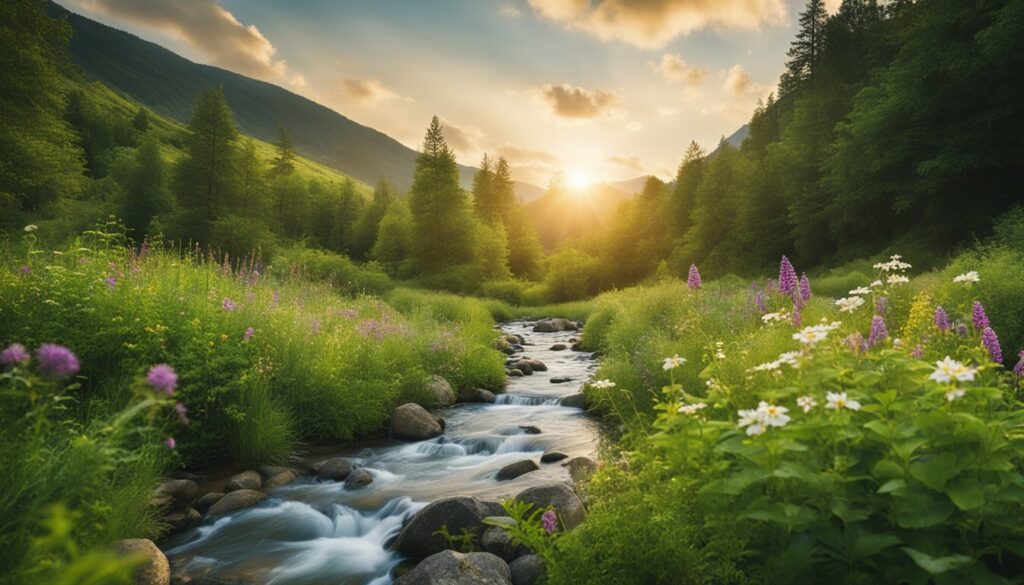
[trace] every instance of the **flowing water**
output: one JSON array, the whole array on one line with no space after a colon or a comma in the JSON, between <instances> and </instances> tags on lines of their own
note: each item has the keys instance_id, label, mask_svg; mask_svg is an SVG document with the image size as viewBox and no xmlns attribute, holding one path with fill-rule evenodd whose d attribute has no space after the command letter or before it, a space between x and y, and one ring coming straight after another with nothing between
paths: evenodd
<instances>
[{"instance_id":1,"label":"flowing water","mask_svg":"<svg viewBox=\"0 0 1024 585\"><path fill-rule=\"evenodd\" d=\"M319 451L320 458L343 456L372 473L374 482L360 489L346 489L342 483L304 478L272 491L261 506L202 521L202 525L167 540L163 546L177 572L193 577L193 582L286 585L392 583L391 570L404 559L387 548L407 519L431 500L454 495L474 496L497 501L539 483L568 480L568 473L559 463L539 463L539 455L550 449L572 456L594 456L599 433L598 424L579 409L559 405L560 398L579 392L597 366L590 353L549 350L555 342L568 345L577 332L533 333L532 323L515 322L502 325L503 332L522 335L527 343L520 355L543 361L549 370L522 377L509 377L505 393L493 404L459 404L439 412L448 422L443 436L423 442L378 441L348 448ZM501 483L493 477L502 466L525 459L537 461L541 469ZM521 426L535 426L542 432L530 435ZM551 378L572 378L572 382L553 384Z\"/></svg>"}]
</instances>

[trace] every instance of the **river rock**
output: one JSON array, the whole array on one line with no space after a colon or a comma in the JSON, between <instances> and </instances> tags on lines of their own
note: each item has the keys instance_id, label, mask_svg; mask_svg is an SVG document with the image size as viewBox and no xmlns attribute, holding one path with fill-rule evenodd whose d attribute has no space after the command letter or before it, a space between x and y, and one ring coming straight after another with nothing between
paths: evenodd
<instances>
[{"instance_id":1,"label":"river rock","mask_svg":"<svg viewBox=\"0 0 1024 585\"><path fill-rule=\"evenodd\" d=\"M596 472L598 466L594 461L586 457L576 457L563 464L564 467L567 467L571 478L574 483L579 484L583 483L589 480L592 475Z\"/></svg>"},{"instance_id":2,"label":"river rock","mask_svg":"<svg viewBox=\"0 0 1024 585\"><path fill-rule=\"evenodd\" d=\"M551 463L559 461L568 458L568 455L564 453L555 451L547 451L542 454L540 461L543 463Z\"/></svg>"},{"instance_id":3,"label":"river rock","mask_svg":"<svg viewBox=\"0 0 1024 585\"><path fill-rule=\"evenodd\" d=\"M579 342L576 342L571 345L571 351L578 352L585 352L586 350L583 345L583 344Z\"/></svg>"},{"instance_id":4,"label":"river rock","mask_svg":"<svg viewBox=\"0 0 1024 585\"><path fill-rule=\"evenodd\" d=\"M499 338L495 343L495 349L507 355L511 355L515 351L512 344L505 338Z\"/></svg>"},{"instance_id":5,"label":"river rock","mask_svg":"<svg viewBox=\"0 0 1024 585\"><path fill-rule=\"evenodd\" d=\"M454 404L456 400L456 395L449 382L444 378L440 376L434 375L426 382L425 389L432 401L431 407L445 407Z\"/></svg>"},{"instance_id":6,"label":"river rock","mask_svg":"<svg viewBox=\"0 0 1024 585\"><path fill-rule=\"evenodd\" d=\"M344 485L346 489L358 489L366 486L372 483L374 478L366 469L356 469L346 478Z\"/></svg>"},{"instance_id":7,"label":"river rock","mask_svg":"<svg viewBox=\"0 0 1024 585\"><path fill-rule=\"evenodd\" d=\"M213 516L227 513L257 505L267 497L263 492L250 489L242 489L228 493L209 508L208 515Z\"/></svg>"},{"instance_id":8,"label":"river rock","mask_svg":"<svg viewBox=\"0 0 1024 585\"><path fill-rule=\"evenodd\" d=\"M528 359L524 361L526 361L534 372L543 371L547 371L548 367L544 363L539 360L533 359Z\"/></svg>"},{"instance_id":9,"label":"river rock","mask_svg":"<svg viewBox=\"0 0 1024 585\"><path fill-rule=\"evenodd\" d=\"M518 494L514 499L531 505L534 509L545 510L550 506L555 508L563 525L568 529L574 528L585 520L586 512L582 501L568 484L556 482L552 482L529 488Z\"/></svg>"},{"instance_id":10,"label":"river rock","mask_svg":"<svg viewBox=\"0 0 1024 585\"><path fill-rule=\"evenodd\" d=\"M181 511L165 515L162 520L170 529L171 532L178 532L199 524L202 520L202 516L195 508L189 507Z\"/></svg>"},{"instance_id":11,"label":"river rock","mask_svg":"<svg viewBox=\"0 0 1024 585\"><path fill-rule=\"evenodd\" d=\"M173 479L164 482L156 488L154 495L154 499L165 500L167 497L186 505L191 503L198 495L198 486L194 481L187 479Z\"/></svg>"},{"instance_id":12,"label":"river rock","mask_svg":"<svg viewBox=\"0 0 1024 585\"><path fill-rule=\"evenodd\" d=\"M557 330L551 320L544 320L536 323L532 329L534 332L551 333L558 331Z\"/></svg>"},{"instance_id":13,"label":"river rock","mask_svg":"<svg viewBox=\"0 0 1024 585\"><path fill-rule=\"evenodd\" d=\"M578 329L577 325L573 322L563 318L555 318L541 321L535 324L533 331L538 332L549 332L574 331Z\"/></svg>"},{"instance_id":14,"label":"river rock","mask_svg":"<svg viewBox=\"0 0 1024 585\"><path fill-rule=\"evenodd\" d=\"M534 370L531 364L526 360L519 360L511 364L511 369L520 371L524 375L533 375Z\"/></svg>"},{"instance_id":15,"label":"river rock","mask_svg":"<svg viewBox=\"0 0 1024 585\"><path fill-rule=\"evenodd\" d=\"M274 489L291 483L297 479L297 474L292 470L286 469L269 477L263 483L263 490L269 490Z\"/></svg>"},{"instance_id":16,"label":"river rock","mask_svg":"<svg viewBox=\"0 0 1024 585\"><path fill-rule=\"evenodd\" d=\"M205 514L208 510L222 498L226 495L224 493L216 492L212 492L205 494L199 498L193 503L193 507L198 511Z\"/></svg>"},{"instance_id":17,"label":"river rock","mask_svg":"<svg viewBox=\"0 0 1024 585\"><path fill-rule=\"evenodd\" d=\"M567 383L573 381L573 378L569 377L554 377L550 379L550 383L555 384Z\"/></svg>"},{"instance_id":18,"label":"river rock","mask_svg":"<svg viewBox=\"0 0 1024 585\"><path fill-rule=\"evenodd\" d=\"M443 431L443 427L436 418L420 405L413 403L407 403L396 408L391 415L390 433L393 438L416 441L429 439L440 435Z\"/></svg>"},{"instance_id":19,"label":"river rock","mask_svg":"<svg viewBox=\"0 0 1024 585\"><path fill-rule=\"evenodd\" d=\"M519 557L530 554L530 549L521 544L514 544L507 530L498 526L491 526L485 530L481 538L481 546L484 550L493 554L501 558L507 562L510 562Z\"/></svg>"},{"instance_id":20,"label":"river rock","mask_svg":"<svg viewBox=\"0 0 1024 585\"><path fill-rule=\"evenodd\" d=\"M544 582L546 577L547 569L543 560L538 554L529 554L515 559L509 564L513 585L537 585Z\"/></svg>"},{"instance_id":21,"label":"river rock","mask_svg":"<svg viewBox=\"0 0 1024 585\"><path fill-rule=\"evenodd\" d=\"M524 376L523 372L521 370L517 369L510 369L506 371L506 375L510 377L520 377Z\"/></svg>"},{"instance_id":22,"label":"river rock","mask_svg":"<svg viewBox=\"0 0 1024 585\"><path fill-rule=\"evenodd\" d=\"M543 433L539 427L532 425L519 425L518 428L523 434L533 435L537 435Z\"/></svg>"},{"instance_id":23,"label":"river rock","mask_svg":"<svg viewBox=\"0 0 1024 585\"><path fill-rule=\"evenodd\" d=\"M497 473L495 477L498 481L505 481L513 479L525 474L539 469L539 466L533 460L527 459L509 464L501 468Z\"/></svg>"},{"instance_id":24,"label":"river rock","mask_svg":"<svg viewBox=\"0 0 1024 585\"><path fill-rule=\"evenodd\" d=\"M460 402L483 403L495 403L495 394L488 390L481 388L474 388L474 389L461 393L460 394Z\"/></svg>"},{"instance_id":25,"label":"river rock","mask_svg":"<svg viewBox=\"0 0 1024 585\"><path fill-rule=\"evenodd\" d=\"M549 349L552 351L563 351L567 349L568 347L566 344L562 343L557 343L552 345Z\"/></svg>"},{"instance_id":26,"label":"river rock","mask_svg":"<svg viewBox=\"0 0 1024 585\"><path fill-rule=\"evenodd\" d=\"M284 471L293 471L298 477L299 473L296 468L288 466L266 465L260 465L258 469L260 476L265 480L279 474Z\"/></svg>"},{"instance_id":27,"label":"river rock","mask_svg":"<svg viewBox=\"0 0 1024 585\"><path fill-rule=\"evenodd\" d=\"M477 552L465 554L450 550L446 550L430 556L424 560L415 568L394 581L394 585L512 585L511 570L506 562L491 553Z\"/></svg>"},{"instance_id":28,"label":"river rock","mask_svg":"<svg viewBox=\"0 0 1024 585\"><path fill-rule=\"evenodd\" d=\"M229 479L225 485L224 491L227 493L243 489L258 490L262 488L262 481L258 472L254 471L246 471L235 475Z\"/></svg>"},{"instance_id":29,"label":"river rock","mask_svg":"<svg viewBox=\"0 0 1024 585\"><path fill-rule=\"evenodd\" d=\"M149 539L124 539L114 543L114 552L118 557L143 556L147 559L143 564L136 568L134 572L133 580L136 585L170 585L170 567L167 559L163 552Z\"/></svg>"},{"instance_id":30,"label":"river rock","mask_svg":"<svg viewBox=\"0 0 1024 585\"><path fill-rule=\"evenodd\" d=\"M577 393L565 397L560 400L559 404L566 407L585 409L587 408L587 397L582 393Z\"/></svg>"},{"instance_id":31,"label":"river rock","mask_svg":"<svg viewBox=\"0 0 1024 585\"><path fill-rule=\"evenodd\" d=\"M437 533L443 526L447 526L448 532L453 535L461 535L465 529L479 538L484 529L483 519L493 515L494 509L474 497L453 496L437 500L427 505L414 515L404 526L391 548L404 555L415 558L424 558L447 549L451 546L448 540Z\"/></svg>"},{"instance_id":32,"label":"river rock","mask_svg":"<svg viewBox=\"0 0 1024 585\"><path fill-rule=\"evenodd\" d=\"M319 466L318 477L322 479L337 481L344 481L351 474L353 467L351 463L345 458L334 458L323 461Z\"/></svg>"}]
</instances>

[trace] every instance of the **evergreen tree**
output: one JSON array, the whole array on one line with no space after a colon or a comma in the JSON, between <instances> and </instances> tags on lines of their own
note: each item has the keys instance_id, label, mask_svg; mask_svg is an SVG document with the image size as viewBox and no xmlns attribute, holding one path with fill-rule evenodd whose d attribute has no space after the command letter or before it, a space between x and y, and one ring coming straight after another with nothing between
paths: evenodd
<instances>
[{"instance_id":1,"label":"evergreen tree","mask_svg":"<svg viewBox=\"0 0 1024 585\"><path fill-rule=\"evenodd\" d=\"M331 232L331 249L341 252L351 256L355 240L354 227L363 211L364 202L355 185L351 179L346 179L342 184Z\"/></svg>"},{"instance_id":2,"label":"evergreen tree","mask_svg":"<svg viewBox=\"0 0 1024 585\"><path fill-rule=\"evenodd\" d=\"M493 223L499 219L494 203L493 176L493 172L490 160L485 152L479 170L473 178L472 190L474 209L478 218L487 223Z\"/></svg>"},{"instance_id":3,"label":"evergreen tree","mask_svg":"<svg viewBox=\"0 0 1024 585\"><path fill-rule=\"evenodd\" d=\"M185 156L179 164L177 193L179 201L185 208L201 208L207 221L215 219L230 196L235 185L236 143L238 135L233 114L226 102L222 87L201 92L197 97L194 105L185 148Z\"/></svg>"},{"instance_id":4,"label":"evergreen tree","mask_svg":"<svg viewBox=\"0 0 1024 585\"><path fill-rule=\"evenodd\" d=\"M311 202L307 184L295 173L277 176L270 184L271 196L274 207L274 215L280 233L285 236L295 238L301 238L308 233Z\"/></svg>"},{"instance_id":5,"label":"evergreen tree","mask_svg":"<svg viewBox=\"0 0 1024 585\"><path fill-rule=\"evenodd\" d=\"M126 226L136 241L141 241L146 234L149 226L154 217L171 209L171 197L167 184L167 171L157 143L153 140L146 140L136 152L132 171L125 186L121 212Z\"/></svg>"},{"instance_id":6,"label":"evergreen tree","mask_svg":"<svg viewBox=\"0 0 1024 585\"><path fill-rule=\"evenodd\" d=\"M500 156L494 171L492 181L492 191L494 214L500 217L506 224L507 229L510 219L510 215L515 207L519 205L515 193L514 186L508 161L502 156Z\"/></svg>"},{"instance_id":7,"label":"evergreen tree","mask_svg":"<svg viewBox=\"0 0 1024 585\"><path fill-rule=\"evenodd\" d=\"M416 161L409 203L415 227L416 253L417 266L423 274L436 273L443 269L470 262L473 258L472 245L472 223L466 194L459 184L459 173L453 152L445 141L439 119L434 116L425 137L422 150Z\"/></svg>"},{"instance_id":8,"label":"evergreen tree","mask_svg":"<svg viewBox=\"0 0 1024 585\"><path fill-rule=\"evenodd\" d=\"M274 146L276 154L271 163L270 173L271 177L275 177L292 173L294 170L294 163L296 156L293 144L285 127L279 124L276 129Z\"/></svg>"},{"instance_id":9,"label":"evergreen tree","mask_svg":"<svg viewBox=\"0 0 1024 585\"><path fill-rule=\"evenodd\" d=\"M147 111L143 108L139 108L136 114L132 120L132 126L138 133L144 133L148 131L149 127L149 119Z\"/></svg>"},{"instance_id":10,"label":"evergreen tree","mask_svg":"<svg viewBox=\"0 0 1024 585\"><path fill-rule=\"evenodd\" d=\"M691 216L697 189L703 180L703 176L706 153L702 147L695 141L691 141L678 168L675 180L675 187L672 194L670 203L672 226L672 232L676 238L681 238L691 226Z\"/></svg>"},{"instance_id":11,"label":"evergreen tree","mask_svg":"<svg viewBox=\"0 0 1024 585\"><path fill-rule=\"evenodd\" d=\"M390 275L402 277L409 276L413 261L413 250L416 229L409 208L402 199L395 198L391 202L385 215L380 222L375 243L370 255L375 260L381 263Z\"/></svg>"},{"instance_id":12,"label":"evergreen tree","mask_svg":"<svg viewBox=\"0 0 1024 585\"><path fill-rule=\"evenodd\" d=\"M392 201L392 189L387 181L381 181L374 190L372 202L361 215L354 228L354 239L352 251L354 257L360 259L367 259L375 244L379 226Z\"/></svg>"},{"instance_id":13,"label":"evergreen tree","mask_svg":"<svg viewBox=\"0 0 1024 585\"><path fill-rule=\"evenodd\" d=\"M786 65L786 69L780 82L780 94L785 97L804 82L813 78L821 55L824 39L823 29L828 18L828 14L823 0L808 0L805 10L800 14L798 22L799 30L787 54L789 60Z\"/></svg>"},{"instance_id":14,"label":"evergreen tree","mask_svg":"<svg viewBox=\"0 0 1024 585\"><path fill-rule=\"evenodd\" d=\"M260 211L259 207L265 191L264 164L258 155L255 143L251 138L247 138L242 144L239 155L238 168L237 202L236 209L242 216L247 217L258 215Z\"/></svg>"}]
</instances>

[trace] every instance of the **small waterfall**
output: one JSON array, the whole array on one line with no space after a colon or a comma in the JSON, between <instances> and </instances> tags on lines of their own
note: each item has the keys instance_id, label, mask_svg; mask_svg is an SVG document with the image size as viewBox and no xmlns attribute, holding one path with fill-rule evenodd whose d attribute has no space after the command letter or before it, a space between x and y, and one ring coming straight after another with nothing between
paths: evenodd
<instances>
[{"instance_id":1,"label":"small waterfall","mask_svg":"<svg viewBox=\"0 0 1024 585\"><path fill-rule=\"evenodd\" d=\"M560 398L555 398L510 394L500 394L495 397L495 404L504 405L527 406L552 405L559 405Z\"/></svg>"}]
</instances>

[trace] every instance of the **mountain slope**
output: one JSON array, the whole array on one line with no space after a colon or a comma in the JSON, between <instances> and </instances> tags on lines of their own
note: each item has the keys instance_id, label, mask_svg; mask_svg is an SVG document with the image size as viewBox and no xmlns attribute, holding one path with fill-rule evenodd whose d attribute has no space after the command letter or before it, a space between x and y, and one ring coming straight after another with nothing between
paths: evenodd
<instances>
[{"instance_id":1,"label":"mountain slope","mask_svg":"<svg viewBox=\"0 0 1024 585\"><path fill-rule=\"evenodd\" d=\"M88 78L99 81L138 102L178 122L187 123L195 96L201 91L220 85L243 133L271 142L278 123L287 128L298 150L311 159L332 167L371 185L384 178L403 189L410 184L417 152L379 131L359 124L324 106L272 84L247 77L215 67L194 63L158 45L76 14L52 3L48 6L51 14L66 17L74 30L70 45L70 56ZM460 164L461 183L466 187L470 185L477 169ZM525 200L532 199L539 188L526 184L519 192Z\"/></svg>"}]
</instances>

